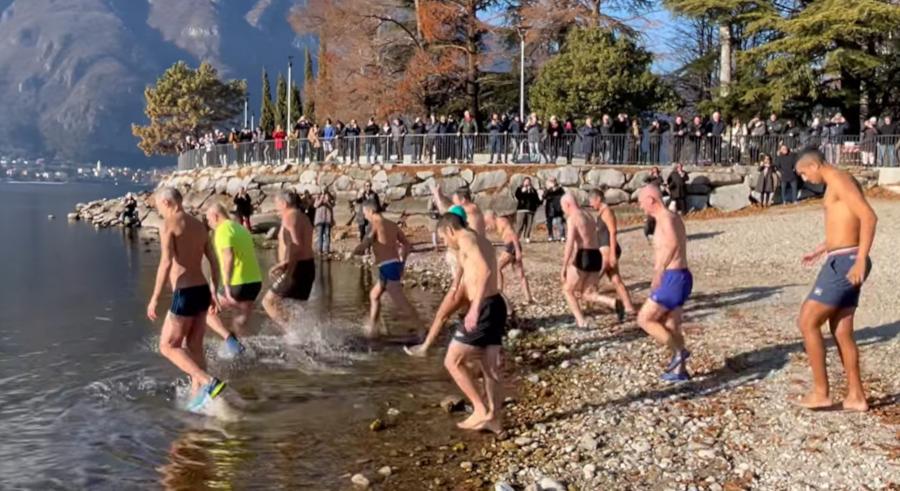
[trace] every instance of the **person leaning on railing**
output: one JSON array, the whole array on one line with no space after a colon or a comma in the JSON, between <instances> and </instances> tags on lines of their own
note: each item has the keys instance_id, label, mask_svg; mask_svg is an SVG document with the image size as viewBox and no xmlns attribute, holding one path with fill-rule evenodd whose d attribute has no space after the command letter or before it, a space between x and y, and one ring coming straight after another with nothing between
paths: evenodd
<instances>
[{"instance_id":1,"label":"person leaning on railing","mask_svg":"<svg viewBox=\"0 0 900 491\"><path fill-rule=\"evenodd\" d=\"M366 125L363 129L363 133L365 138L365 145L366 163L369 164L377 163L378 148L377 144L378 140L378 134L380 133L380 129L374 118L369 118L369 119Z\"/></svg>"},{"instance_id":2,"label":"person leaning on railing","mask_svg":"<svg viewBox=\"0 0 900 491\"><path fill-rule=\"evenodd\" d=\"M425 128L425 124L420 117L416 117L410 128L410 135L412 139L412 148L411 163L417 164L421 162L423 152Z\"/></svg>"},{"instance_id":3,"label":"person leaning on railing","mask_svg":"<svg viewBox=\"0 0 900 491\"><path fill-rule=\"evenodd\" d=\"M593 126L593 122L591 117L586 117L583 126L579 129L578 134L581 141L581 147L584 158L585 164L590 165L594 163L594 158L596 147L598 133L597 129Z\"/></svg>"},{"instance_id":4,"label":"person leaning on railing","mask_svg":"<svg viewBox=\"0 0 900 491\"><path fill-rule=\"evenodd\" d=\"M502 148L502 140L503 126L499 116L497 113L493 113L490 120L486 126L490 140L488 141L490 150L489 164L493 164L495 155L497 158L497 163L501 163L503 155Z\"/></svg>"},{"instance_id":5,"label":"person leaning on railing","mask_svg":"<svg viewBox=\"0 0 900 491\"><path fill-rule=\"evenodd\" d=\"M355 164L359 163L361 127L359 127L356 119L351 119L344 131L345 142L347 149L348 159L350 163Z\"/></svg>"},{"instance_id":6,"label":"person leaning on railing","mask_svg":"<svg viewBox=\"0 0 900 491\"><path fill-rule=\"evenodd\" d=\"M647 131L649 139L649 163L658 164L661 160L661 153L663 138L664 134L669 130L669 123L658 118L655 118L651 123Z\"/></svg>"},{"instance_id":7,"label":"person leaning on railing","mask_svg":"<svg viewBox=\"0 0 900 491\"><path fill-rule=\"evenodd\" d=\"M881 166L892 167L896 164L896 153L895 148L900 141L897 136L898 127L897 124L892 122L891 115L887 114L882 117L881 123L878 126L880 136L878 140L878 161Z\"/></svg>"},{"instance_id":8,"label":"person leaning on railing","mask_svg":"<svg viewBox=\"0 0 900 491\"><path fill-rule=\"evenodd\" d=\"M709 150L709 157L712 163L722 163L722 158L723 138L727 132L727 127L719 111L714 111L711 118L707 123L706 128L707 147Z\"/></svg>"}]
</instances>

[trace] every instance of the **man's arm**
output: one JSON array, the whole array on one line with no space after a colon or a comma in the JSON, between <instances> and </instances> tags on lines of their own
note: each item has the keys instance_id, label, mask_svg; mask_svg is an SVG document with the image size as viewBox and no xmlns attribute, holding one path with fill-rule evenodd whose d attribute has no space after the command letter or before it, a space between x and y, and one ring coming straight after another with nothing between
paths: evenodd
<instances>
[{"instance_id":1,"label":"man's arm","mask_svg":"<svg viewBox=\"0 0 900 491\"><path fill-rule=\"evenodd\" d=\"M399 250L400 258L403 263L406 263L407 260L412 248L410 243L408 239L405 235L403 231L398 227L398 236L397 238L399 246Z\"/></svg>"},{"instance_id":2,"label":"man's arm","mask_svg":"<svg viewBox=\"0 0 900 491\"><path fill-rule=\"evenodd\" d=\"M452 202L444 196L436 182L432 186L432 193L434 201L436 205L441 213L446 213L449 208L452 204Z\"/></svg>"},{"instance_id":3,"label":"man's arm","mask_svg":"<svg viewBox=\"0 0 900 491\"><path fill-rule=\"evenodd\" d=\"M158 266L154 289L147 307L147 317L154 322L157 318L156 310L158 299L164 284L169 275L175 253L174 244L174 238L164 223L160 229L161 251L160 261Z\"/></svg>"},{"instance_id":4,"label":"man's arm","mask_svg":"<svg viewBox=\"0 0 900 491\"><path fill-rule=\"evenodd\" d=\"M353 254L356 255L364 255L371 247L374 241L375 235L375 231L373 226L370 231L361 241L354 249Z\"/></svg>"},{"instance_id":5,"label":"man's arm","mask_svg":"<svg viewBox=\"0 0 900 491\"><path fill-rule=\"evenodd\" d=\"M232 277L234 266L234 255L232 247L227 247L219 250L219 259L222 270L222 281L226 299L232 300L230 280ZM214 260L210 259L211 269L215 269L214 264Z\"/></svg>"},{"instance_id":6,"label":"man's arm","mask_svg":"<svg viewBox=\"0 0 900 491\"><path fill-rule=\"evenodd\" d=\"M617 251L617 225L614 213L607 207L601 217L601 219L607 227L609 234L609 245L610 251L608 254L608 263L610 268L615 268L617 265L616 249Z\"/></svg>"},{"instance_id":7,"label":"man's arm","mask_svg":"<svg viewBox=\"0 0 900 491\"><path fill-rule=\"evenodd\" d=\"M209 240L207 240L205 246L205 255L210 267L210 277L211 301L210 310L213 314L219 312L219 306L217 293L219 282L219 270L217 265L215 252L213 246ZM229 283L226 278L225 284Z\"/></svg>"},{"instance_id":8,"label":"man's arm","mask_svg":"<svg viewBox=\"0 0 900 491\"><path fill-rule=\"evenodd\" d=\"M856 262L847 276L850 282L856 286L861 285L865 278L867 261L874 239L877 222L877 215L865 199L857 183L849 175L841 174L837 182L837 189L839 198L846 203L851 212L858 218L860 222L858 252Z\"/></svg>"}]
</instances>

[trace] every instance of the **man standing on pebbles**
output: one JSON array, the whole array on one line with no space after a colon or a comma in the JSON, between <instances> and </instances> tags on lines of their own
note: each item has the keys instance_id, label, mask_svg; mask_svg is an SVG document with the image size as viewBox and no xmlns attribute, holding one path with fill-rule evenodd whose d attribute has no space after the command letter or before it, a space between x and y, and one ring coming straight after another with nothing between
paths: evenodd
<instances>
[{"instance_id":1,"label":"man standing on pebbles","mask_svg":"<svg viewBox=\"0 0 900 491\"><path fill-rule=\"evenodd\" d=\"M850 174L826 163L824 155L820 151L813 149L801 153L795 170L805 182L827 185L824 198L825 214L825 240L812 252L803 256L802 263L809 266L826 253L826 259L811 292L802 305L798 322L813 375L812 391L797 401L798 405L810 409L820 409L833 406L829 391L824 344L820 329L827 320L845 369L848 389L842 404L844 410L866 411L868 407L861 381L857 347L853 336L855 314L862 285L871 270L870 251L874 241L877 217L865 198L859 185Z\"/></svg>"},{"instance_id":2,"label":"man standing on pebbles","mask_svg":"<svg viewBox=\"0 0 900 491\"><path fill-rule=\"evenodd\" d=\"M599 246L599 240L596 223L589 215L580 208L571 194L565 194L561 200L561 206L567 225L566 239L561 274L561 282L565 299L575 318L577 327L582 328L588 327L587 321L578 302L577 294L586 300L603 302L597 296L594 287L599 282L599 275L603 268L603 261ZM593 291L594 295L588 293Z\"/></svg>"},{"instance_id":3,"label":"man standing on pebbles","mask_svg":"<svg viewBox=\"0 0 900 491\"><path fill-rule=\"evenodd\" d=\"M686 368L686 361L690 354L685 348L685 342L681 326L683 307L693 288L693 278L688 266L686 255L686 235L684 223L679 215L669 210L664 204L660 190L655 186L647 185L640 190L639 203L644 212L656 221L656 226L653 241L655 259L650 298L643 305L638 315L638 325L658 342L668 347L672 353L672 357L667 368L661 377L664 381L677 382L689 380L690 376Z\"/></svg>"},{"instance_id":4,"label":"man standing on pebbles","mask_svg":"<svg viewBox=\"0 0 900 491\"><path fill-rule=\"evenodd\" d=\"M466 397L470 399L474 410L471 416L458 424L459 428L469 430L483 430L498 433L502 430L500 386L500 373L502 342L507 316L507 305L498 288L498 277L496 256L492 244L482 235L478 235L466 227L460 216L452 213L445 213L438 222L437 229L441 238L449 248L457 252L461 274L460 286L457 290L457 306L468 301L469 307L462 326L454 333L445 358L445 367ZM410 355L423 356L439 330L440 324L435 322L425 344L406 350ZM476 383L477 374L473 373L469 365L482 373L483 385Z\"/></svg>"}]
</instances>

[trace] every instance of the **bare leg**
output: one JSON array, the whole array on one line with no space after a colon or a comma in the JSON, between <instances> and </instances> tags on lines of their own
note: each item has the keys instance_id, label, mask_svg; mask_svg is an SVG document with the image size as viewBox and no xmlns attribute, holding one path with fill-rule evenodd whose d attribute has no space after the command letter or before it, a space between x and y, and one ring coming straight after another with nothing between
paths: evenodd
<instances>
[{"instance_id":1,"label":"bare leg","mask_svg":"<svg viewBox=\"0 0 900 491\"><path fill-rule=\"evenodd\" d=\"M245 329L247 322L248 322L254 306L254 302L239 302L236 308L236 312L233 319L233 331L237 334L241 336L247 335Z\"/></svg>"},{"instance_id":2,"label":"bare leg","mask_svg":"<svg viewBox=\"0 0 900 491\"><path fill-rule=\"evenodd\" d=\"M285 300L269 290L264 297L262 302L264 309L274 323L283 331L287 331L290 321L290 317L286 311L285 304Z\"/></svg>"},{"instance_id":3,"label":"bare leg","mask_svg":"<svg viewBox=\"0 0 900 491\"><path fill-rule=\"evenodd\" d=\"M485 350L483 362L483 373L486 399L487 413L485 420L475 425L474 428L480 430L485 430L497 433L502 431L502 381L501 369L502 351L502 346L488 346Z\"/></svg>"},{"instance_id":4,"label":"bare leg","mask_svg":"<svg viewBox=\"0 0 900 491\"><path fill-rule=\"evenodd\" d=\"M583 313L576 298L576 292L580 292L584 281L581 273L577 269L570 265L567 272L565 282L563 285L563 290L564 296L569 307L575 318L577 327L585 327L587 323Z\"/></svg>"},{"instance_id":5,"label":"bare leg","mask_svg":"<svg viewBox=\"0 0 900 491\"><path fill-rule=\"evenodd\" d=\"M364 333L367 337L372 338L376 337L376 323L380 314L381 302L380 300L385 290L381 282L377 281L370 292L370 311L368 320L364 327Z\"/></svg>"},{"instance_id":6,"label":"bare leg","mask_svg":"<svg viewBox=\"0 0 900 491\"><path fill-rule=\"evenodd\" d=\"M202 345L202 338L201 338L199 358L191 349L190 337L195 323L199 321L197 327L201 337L203 332L202 326L205 319L181 317L168 313L164 322L159 345L160 353L181 370L190 376L193 392L202 385L208 383L212 377L204 371L203 365L198 364L197 360L203 360Z\"/></svg>"},{"instance_id":7,"label":"bare leg","mask_svg":"<svg viewBox=\"0 0 900 491\"><path fill-rule=\"evenodd\" d=\"M497 267L498 272L499 286L501 292L505 290L505 280L506 276L504 273L504 269L510 264L511 260L510 255L504 251L500 256Z\"/></svg>"},{"instance_id":8,"label":"bare leg","mask_svg":"<svg viewBox=\"0 0 900 491\"><path fill-rule=\"evenodd\" d=\"M482 421L487 418L488 410L485 403L472 375L466 367L467 362L474 361L480 365L483 353L481 349L466 345L455 341L451 341L445 359L445 367L459 388L472 403L473 407L473 414L466 420L457 425L465 430L472 423Z\"/></svg>"},{"instance_id":9,"label":"bare leg","mask_svg":"<svg viewBox=\"0 0 900 491\"><path fill-rule=\"evenodd\" d=\"M844 410L866 411L868 407L860 375L858 350L853 336L855 308L841 310L835 317L829 319L831 331L836 343L843 364L847 379L848 391L842 405Z\"/></svg>"},{"instance_id":10,"label":"bare leg","mask_svg":"<svg viewBox=\"0 0 900 491\"><path fill-rule=\"evenodd\" d=\"M210 329L223 339L226 339L232 334L226 327L218 314L214 314L212 315L207 315L206 322Z\"/></svg>"},{"instance_id":11,"label":"bare leg","mask_svg":"<svg viewBox=\"0 0 900 491\"><path fill-rule=\"evenodd\" d=\"M582 299L589 302L603 305L611 309L615 309L616 302L615 298L600 294L595 286L588 286L582 295Z\"/></svg>"},{"instance_id":12,"label":"bare leg","mask_svg":"<svg viewBox=\"0 0 900 491\"><path fill-rule=\"evenodd\" d=\"M618 298L622 301L625 311L630 314L635 314L636 311L628 290L616 268L608 273L608 276L616 291Z\"/></svg>"},{"instance_id":13,"label":"bare leg","mask_svg":"<svg viewBox=\"0 0 900 491\"><path fill-rule=\"evenodd\" d=\"M515 270L517 271L520 277L522 284L522 286L526 294L526 299L528 303L533 303L533 298L524 269L524 265L520 262L514 265Z\"/></svg>"},{"instance_id":14,"label":"bare leg","mask_svg":"<svg viewBox=\"0 0 900 491\"><path fill-rule=\"evenodd\" d=\"M659 343L669 348L673 354L679 352L683 347L683 337L679 341L673 334L664 324L669 313L663 307L649 298L644 304L639 312L637 321L640 327Z\"/></svg>"},{"instance_id":15,"label":"bare leg","mask_svg":"<svg viewBox=\"0 0 900 491\"><path fill-rule=\"evenodd\" d=\"M798 321L798 326L803 337L804 348L807 354L813 378L813 388L797 403L801 406L810 409L830 407L832 403L829 393L829 386L826 365L824 341L820 329L825 320L835 315L834 309L823 304L808 299L803 303Z\"/></svg>"},{"instance_id":16,"label":"bare leg","mask_svg":"<svg viewBox=\"0 0 900 491\"><path fill-rule=\"evenodd\" d=\"M416 309L409 301L405 293L401 282L389 282L385 288L394 303L402 313L410 317L417 326L421 324L421 319Z\"/></svg>"}]
</instances>

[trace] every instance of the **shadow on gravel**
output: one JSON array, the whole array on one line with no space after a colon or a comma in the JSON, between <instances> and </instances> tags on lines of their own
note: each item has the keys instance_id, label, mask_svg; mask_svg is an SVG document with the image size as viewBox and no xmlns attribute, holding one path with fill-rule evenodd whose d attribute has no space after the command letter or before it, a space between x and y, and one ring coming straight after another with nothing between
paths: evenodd
<instances>
[{"instance_id":1,"label":"shadow on gravel","mask_svg":"<svg viewBox=\"0 0 900 491\"><path fill-rule=\"evenodd\" d=\"M762 300L781 292L786 288L800 285L799 283L771 286L736 288L728 291L705 293L692 296L688 301L686 315L691 321L695 321L706 318L721 312L724 308L737 306Z\"/></svg>"},{"instance_id":2,"label":"shadow on gravel","mask_svg":"<svg viewBox=\"0 0 900 491\"><path fill-rule=\"evenodd\" d=\"M693 241L702 240L706 239L713 238L724 233L723 231L716 231L712 232L704 232L700 233L690 234L686 237L688 241Z\"/></svg>"},{"instance_id":3,"label":"shadow on gravel","mask_svg":"<svg viewBox=\"0 0 900 491\"><path fill-rule=\"evenodd\" d=\"M768 346L736 355L725 359L723 366L713 371L703 374L694 374L703 377L691 382L655 390L642 391L625 397L607 402L604 406L620 406L646 399L664 399L674 396L693 398L712 396L720 392L764 379L772 373L786 366L792 353L804 351L802 341ZM858 346L862 347L891 341L900 335L900 322L857 330L855 335ZM829 338L828 342L833 345L833 341Z\"/></svg>"}]
</instances>

